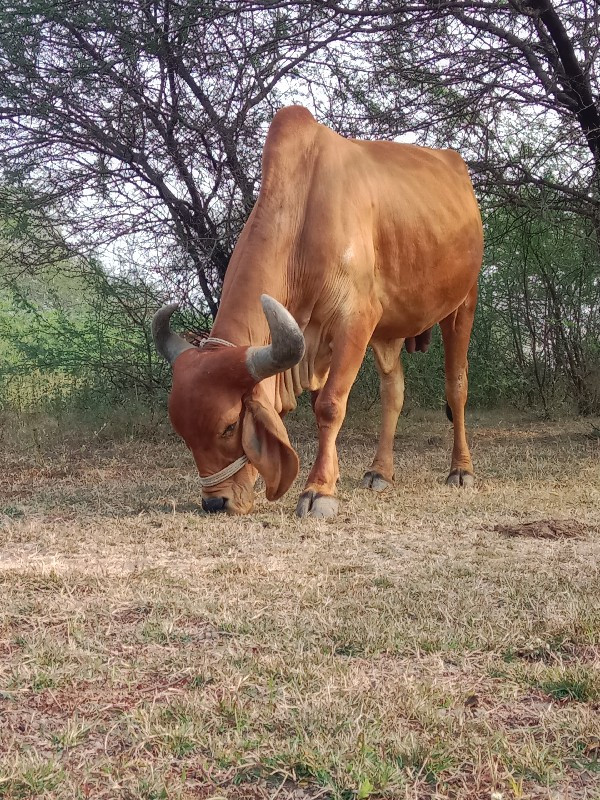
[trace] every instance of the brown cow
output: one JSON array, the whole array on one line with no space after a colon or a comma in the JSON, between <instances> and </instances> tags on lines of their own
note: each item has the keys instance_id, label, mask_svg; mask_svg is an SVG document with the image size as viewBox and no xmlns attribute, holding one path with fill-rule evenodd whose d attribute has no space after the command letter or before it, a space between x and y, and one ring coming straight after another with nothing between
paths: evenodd
<instances>
[{"instance_id":1,"label":"brown cow","mask_svg":"<svg viewBox=\"0 0 600 800\"><path fill-rule=\"evenodd\" d=\"M404 340L424 333L439 321L445 350L446 396L454 421L454 443L448 485L465 487L473 483L473 468L465 436L464 411L467 395L467 352L476 302L483 247L481 218L465 164L456 152L396 143L347 140L317 122L304 107L282 108L273 119L264 147L261 192L232 254L212 335L199 350L170 331L169 319L177 305L163 307L152 320L156 349L173 365L173 386L168 406L172 423L194 455L203 488L203 508L245 514L252 509L257 472L263 476L268 500L281 498L298 474L298 459L280 418L293 408L301 390L310 389L319 430L319 451L297 505L298 516L328 517L337 514L336 485L339 474L335 440L345 417L347 398L369 344L373 348L380 377L383 421L375 458L360 485L380 491L393 481L393 438L403 401L404 381L399 355Z\"/></svg>"}]
</instances>

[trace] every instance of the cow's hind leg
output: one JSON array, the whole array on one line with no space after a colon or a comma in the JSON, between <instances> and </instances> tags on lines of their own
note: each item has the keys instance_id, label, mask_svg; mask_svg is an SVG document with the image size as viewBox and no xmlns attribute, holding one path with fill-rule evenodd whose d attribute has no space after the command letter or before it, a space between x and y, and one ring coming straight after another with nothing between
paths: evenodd
<instances>
[{"instance_id":1,"label":"cow's hind leg","mask_svg":"<svg viewBox=\"0 0 600 800\"><path fill-rule=\"evenodd\" d=\"M348 396L363 359L376 322L376 313L364 311L351 316L352 325L339 330L332 344L332 360L327 381L318 394L313 394L313 405L319 431L319 447L317 457L308 477L305 488L298 501L296 512L299 517L334 517L338 512L338 503L335 494L339 471L336 446L336 439L345 417Z\"/></svg>"},{"instance_id":2,"label":"cow's hind leg","mask_svg":"<svg viewBox=\"0 0 600 800\"><path fill-rule=\"evenodd\" d=\"M381 429L376 453L371 466L364 476L360 484L361 488L367 488L376 491L383 491L391 484L394 478L393 453L393 443L398 420L404 402L404 376L400 354L404 339L399 339L385 342L377 341L371 342L380 379L380 387L382 411Z\"/></svg>"},{"instance_id":3,"label":"cow's hind leg","mask_svg":"<svg viewBox=\"0 0 600 800\"><path fill-rule=\"evenodd\" d=\"M454 427L454 440L450 472L446 481L447 485L468 487L474 484L473 467L465 433L465 407L467 399L468 385L467 373L468 369L467 354L477 299L477 285L475 285L459 308L440 323L445 353L445 381L447 404L449 406Z\"/></svg>"}]
</instances>

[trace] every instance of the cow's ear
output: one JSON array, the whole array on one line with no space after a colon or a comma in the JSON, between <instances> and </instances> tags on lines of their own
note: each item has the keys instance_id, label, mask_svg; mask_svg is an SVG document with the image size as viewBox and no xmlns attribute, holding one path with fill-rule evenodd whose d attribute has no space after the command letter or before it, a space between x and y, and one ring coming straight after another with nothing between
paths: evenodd
<instances>
[{"instance_id":1,"label":"cow's ear","mask_svg":"<svg viewBox=\"0 0 600 800\"><path fill-rule=\"evenodd\" d=\"M290 444L285 426L271 404L260 399L254 394L244 399L245 411L242 430L242 443L245 454L264 479L266 486L266 496L269 501L277 500L289 489L299 472L299 458Z\"/></svg>"}]
</instances>

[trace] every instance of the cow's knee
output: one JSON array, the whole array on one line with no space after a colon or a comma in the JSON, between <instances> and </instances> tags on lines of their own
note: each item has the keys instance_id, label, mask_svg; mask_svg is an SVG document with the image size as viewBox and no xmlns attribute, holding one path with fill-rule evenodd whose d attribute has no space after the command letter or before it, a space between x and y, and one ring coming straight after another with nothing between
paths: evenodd
<instances>
[{"instance_id":1,"label":"cow's knee","mask_svg":"<svg viewBox=\"0 0 600 800\"><path fill-rule=\"evenodd\" d=\"M339 398L321 392L315 403L314 408L319 427L335 427L341 424L344 418L346 405L345 401Z\"/></svg>"}]
</instances>

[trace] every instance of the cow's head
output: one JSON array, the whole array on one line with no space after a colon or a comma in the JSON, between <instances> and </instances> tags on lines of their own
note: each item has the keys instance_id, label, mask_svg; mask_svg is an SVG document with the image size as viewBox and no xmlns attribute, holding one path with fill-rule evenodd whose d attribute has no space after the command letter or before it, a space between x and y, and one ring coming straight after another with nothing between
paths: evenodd
<instances>
[{"instance_id":1,"label":"cow's head","mask_svg":"<svg viewBox=\"0 0 600 800\"><path fill-rule=\"evenodd\" d=\"M208 511L225 511L231 514L247 514L253 507L255 481L259 472L265 482L267 499L276 500L286 492L298 473L298 457L290 443L284 426L261 384L263 380L286 370L299 362L304 354L304 337L295 320L282 305L266 294L260 298L271 333L272 344L264 347L230 346L209 342L200 350L170 330L169 321L178 304L164 306L153 317L152 332L157 351L173 366L173 383L169 401L169 415L173 426L193 454L201 480L203 508Z\"/></svg>"}]
</instances>

